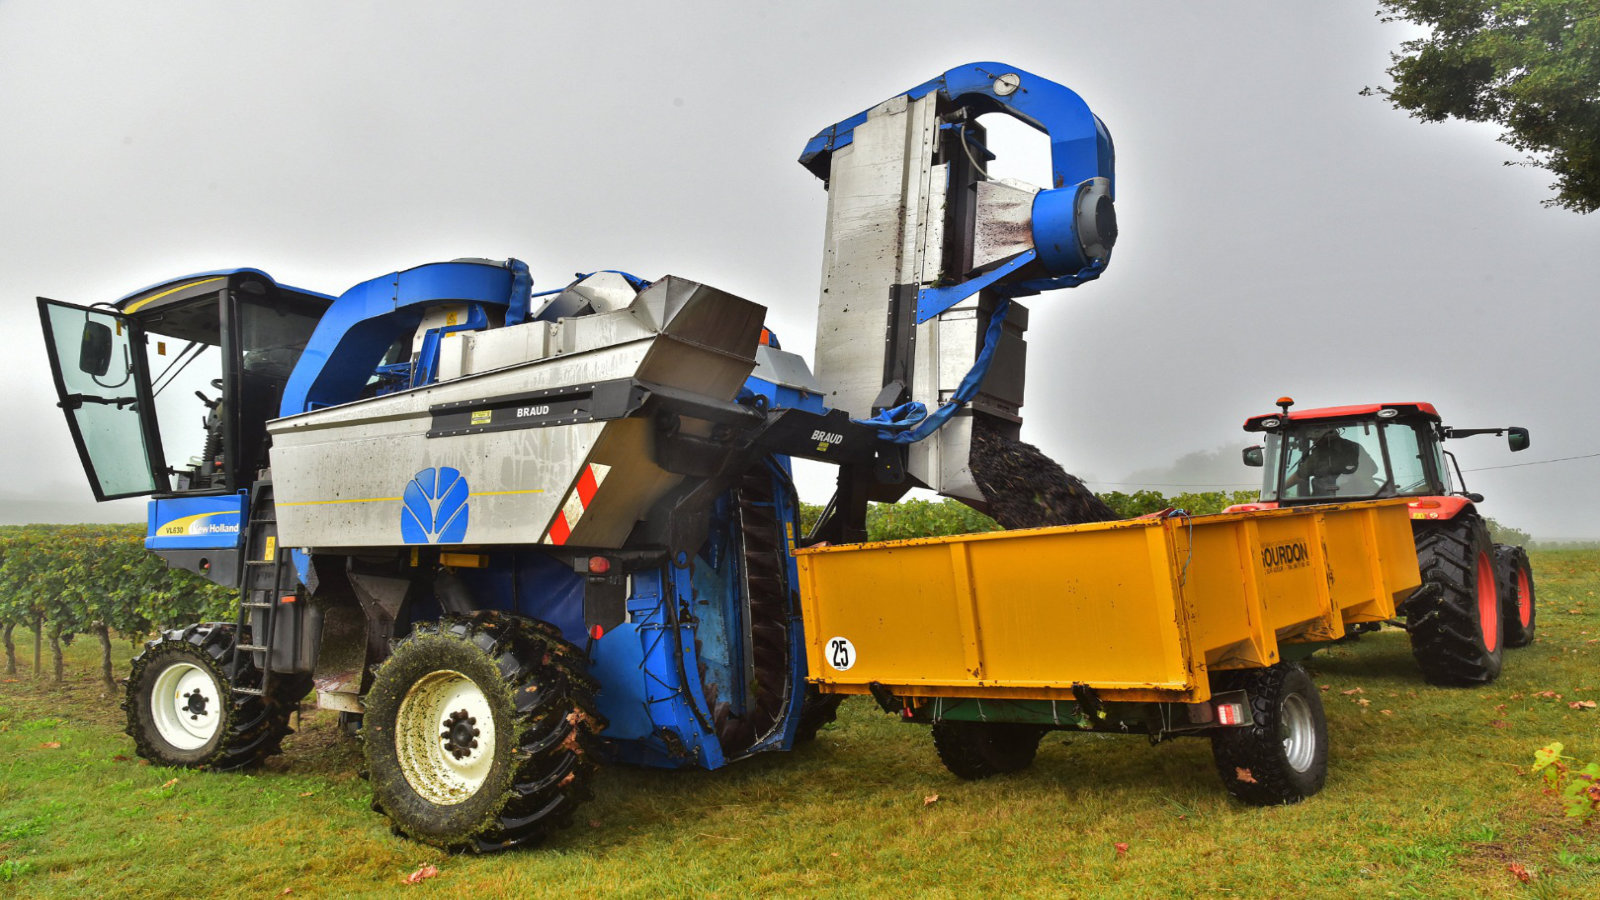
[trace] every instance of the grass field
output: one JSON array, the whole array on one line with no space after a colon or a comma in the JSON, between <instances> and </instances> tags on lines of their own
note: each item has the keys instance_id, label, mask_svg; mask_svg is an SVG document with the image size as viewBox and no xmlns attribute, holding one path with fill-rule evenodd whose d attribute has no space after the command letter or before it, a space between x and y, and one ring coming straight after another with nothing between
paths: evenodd
<instances>
[{"instance_id":1,"label":"grass field","mask_svg":"<svg viewBox=\"0 0 1600 900\"><path fill-rule=\"evenodd\" d=\"M1569 706L1600 695L1600 551L1534 553L1540 605L1537 643L1510 653L1500 681L1481 689L1440 689L1420 682L1402 631L1388 630L1315 657L1310 665L1330 714L1331 770L1325 792L1298 806L1260 809L1241 807L1223 792L1204 740L1179 740L1152 746L1139 737L1050 734L1029 771L983 782L960 782L940 767L925 728L901 725L862 699L849 702L814 744L712 773L609 769L576 825L539 849L485 857L449 855L391 835L385 819L370 811L357 742L340 736L331 713L307 711L283 755L249 776L151 768L134 757L114 700L101 696L92 641L72 646L66 684L35 681L26 664L0 691L0 896L333 896L404 891L420 896L830 896L1399 897L1600 897L1600 821L1581 826L1564 817L1527 770L1535 749L1557 739L1582 761L1600 759L1600 711ZM439 875L408 887L402 877L430 863Z\"/></svg>"}]
</instances>

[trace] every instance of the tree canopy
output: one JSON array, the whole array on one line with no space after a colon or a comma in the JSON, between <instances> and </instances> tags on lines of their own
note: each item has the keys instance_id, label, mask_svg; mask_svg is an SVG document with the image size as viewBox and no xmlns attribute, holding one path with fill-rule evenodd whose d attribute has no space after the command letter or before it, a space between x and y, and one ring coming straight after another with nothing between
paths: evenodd
<instances>
[{"instance_id":1,"label":"tree canopy","mask_svg":"<svg viewBox=\"0 0 1600 900\"><path fill-rule=\"evenodd\" d=\"M1367 89L1421 120L1439 122L1450 118L1496 124L1506 129L1500 140L1528 155L1523 163L1546 169L1555 175L1555 196L1545 203L1586 214L1600 208L1600 0L1378 0L1384 21L1407 21L1431 30L1428 36L1403 43L1388 72L1395 85L1391 88Z\"/></svg>"}]
</instances>

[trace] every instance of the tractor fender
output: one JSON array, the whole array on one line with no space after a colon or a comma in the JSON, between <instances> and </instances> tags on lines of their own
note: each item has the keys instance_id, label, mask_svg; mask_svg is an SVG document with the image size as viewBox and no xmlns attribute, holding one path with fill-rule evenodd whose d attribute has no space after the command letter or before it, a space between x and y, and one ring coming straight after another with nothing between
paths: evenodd
<instances>
[{"instance_id":1,"label":"tractor fender","mask_svg":"<svg viewBox=\"0 0 1600 900\"><path fill-rule=\"evenodd\" d=\"M1475 510L1473 502L1466 497L1454 496L1431 496L1414 498L1408 504L1409 514L1413 520L1440 521L1447 521L1454 518L1465 510L1471 512Z\"/></svg>"},{"instance_id":2,"label":"tractor fender","mask_svg":"<svg viewBox=\"0 0 1600 900\"><path fill-rule=\"evenodd\" d=\"M1275 509L1279 508L1278 503L1270 501L1264 502L1255 502L1231 505L1224 509L1222 513L1239 513Z\"/></svg>"}]
</instances>

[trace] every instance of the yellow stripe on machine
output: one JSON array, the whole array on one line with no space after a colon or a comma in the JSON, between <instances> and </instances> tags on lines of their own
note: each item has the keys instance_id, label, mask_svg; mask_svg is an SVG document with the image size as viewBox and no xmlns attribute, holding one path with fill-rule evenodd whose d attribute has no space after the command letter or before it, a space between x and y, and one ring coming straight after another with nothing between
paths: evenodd
<instances>
[{"instance_id":1,"label":"yellow stripe on machine","mask_svg":"<svg viewBox=\"0 0 1600 900\"><path fill-rule=\"evenodd\" d=\"M1071 699L1074 685L1089 685L1107 700L1200 702L1209 697L1208 670L1272 665L1280 659L1280 643L1324 641L1342 637L1346 624L1390 619L1395 604L1421 583L1404 500L1118 522L797 550L810 677L827 693L866 693L874 681L901 697L986 697L1021 699Z\"/></svg>"},{"instance_id":2,"label":"yellow stripe on machine","mask_svg":"<svg viewBox=\"0 0 1600 900\"><path fill-rule=\"evenodd\" d=\"M174 287L162 292L135 302L121 312L126 315L130 315L145 306L157 300L185 290L219 281L226 280L223 275L190 282Z\"/></svg>"}]
</instances>

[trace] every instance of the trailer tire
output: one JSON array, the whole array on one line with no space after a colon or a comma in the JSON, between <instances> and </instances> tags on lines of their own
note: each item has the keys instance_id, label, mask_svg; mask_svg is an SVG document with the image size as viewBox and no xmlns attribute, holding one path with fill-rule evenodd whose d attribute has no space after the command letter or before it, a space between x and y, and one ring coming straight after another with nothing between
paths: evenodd
<instances>
[{"instance_id":1,"label":"trailer tire","mask_svg":"<svg viewBox=\"0 0 1600 900\"><path fill-rule=\"evenodd\" d=\"M437 847L485 852L536 843L553 829L569 825L575 808L590 797L590 782L595 770L594 735L605 726L592 705L597 685L586 672L582 652L539 622L487 611L474 616L419 624L378 669L365 702L362 731L365 755L376 804L402 834Z\"/></svg>"},{"instance_id":2,"label":"trailer tire","mask_svg":"<svg viewBox=\"0 0 1600 900\"><path fill-rule=\"evenodd\" d=\"M1213 677L1213 691L1244 690L1249 698L1253 724L1214 730L1211 738L1214 762L1228 792L1247 804L1261 806L1297 803L1321 790L1326 780L1328 743L1325 714L1318 689L1298 663L1280 663L1266 668L1220 672Z\"/></svg>"},{"instance_id":3,"label":"trailer tire","mask_svg":"<svg viewBox=\"0 0 1600 900\"><path fill-rule=\"evenodd\" d=\"M1495 567L1500 578L1499 587L1501 604L1503 641L1506 648L1521 648L1533 642L1536 628L1536 598L1533 574L1525 551L1521 546L1496 544L1494 549Z\"/></svg>"},{"instance_id":4,"label":"trailer tire","mask_svg":"<svg viewBox=\"0 0 1600 900\"><path fill-rule=\"evenodd\" d=\"M157 765L229 771L250 767L268 756L281 752L281 740L292 732L287 719L310 686L303 676L281 680L264 696L233 692L227 673L237 654L233 625L208 622L169 631L147 644L145 650L133 660L122 707L127 714L126 733L134 739L137 754ZM236 682L243 686L258 686L262 675L249 655L242 655Z\"/></svg>"},{"instance_id":5,"label":"trailer tire","mask_svg":"<svg viewBox=\"0 0 1600 900\"><path fill-rule=\"evenodd\" d=\"M1469 686L1492 682L1500 672L1504 641L1501 634L1502 618L1490 538L1483 521L1475 515L1463 514L1445 522L1413 522L1420 571L1424 585L1433 585L1437 590L1420 593L1403 605L1413 653L1428 682L1446 686Z\"/></svg>"},{"instance_id":6,"label":"trailer tire","mask_svg":"<svg viewBox=\"0 0 1600 900\"><path fill-rule=\"evenodd\" d=\"M964 779L973 780L1022 770L1033 762L1041 739L1047 728L1019 723L996 722L944 721L932 724L932 735L936 751L941 761L952 774Z\"/></svg>"},{"instance_id":7,"label":"trailer tire","mask_svg":"<svg viewBox=\"0 0 1600 900\"><path fill-rule=\"evenodd\" d=\"M794 740L796 744L814 741L821 728L837 720L837 711L847 697L837 694L822 694L814 685L806 687L802 702L797 729Z\"/></svg>"}]
</instances>

